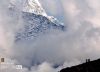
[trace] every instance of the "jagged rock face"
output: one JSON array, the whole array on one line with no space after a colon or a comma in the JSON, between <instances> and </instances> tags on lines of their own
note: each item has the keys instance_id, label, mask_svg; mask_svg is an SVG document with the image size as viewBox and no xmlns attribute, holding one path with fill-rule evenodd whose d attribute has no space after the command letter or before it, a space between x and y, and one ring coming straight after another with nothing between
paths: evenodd
<instances>
[{"instance_id":1,"label":"jagged rock face","mask_svg":"<svg viewBox=\"0 0 100 72\"><path fill-rule=\"evenodd\" d=\"M31 13L23 12L22 15L23 21L25 25L24 26L24 30L20 32L17 32L16 39L17 40L26 39L26 40L34 38L38 36L38 35L42 33L46 33L48 30L55 29L62 30L62 31L66 28L64 26L59 24L59 25L56 24L52 22L46 17L41 15L37 15L33 13Z\"/></svg>"},{"instance_id":2,"label":"jagged rock face","mask_svg":"<svg viewBox=\"0 0 100 72\"><path fill-rule=\"evenodd\" d=\"M14 17L16 16L16 20L21 18L22 19L22 23L23 25L22 29L18 30L19 31L15 33L15 41L24 40L34 39L42 33L43 34L44 32L44 35L47 31L52 30L56 30L54 29L58 30L62 30L62 32L65 28L66 27L55 18L51 16L47 16L46 12L45 11L42 7L40 3L39 4L38 0L25 0L24 3L24 5L22 1L20 1L20 5L21 3L23 7L20 8L22 9L18 9L17 5L16 7L16 2L14 2L12 1L10 6L9 8L11 16ZM21 16L18 16L19 15Z\"/></svg>"}]
</instances>

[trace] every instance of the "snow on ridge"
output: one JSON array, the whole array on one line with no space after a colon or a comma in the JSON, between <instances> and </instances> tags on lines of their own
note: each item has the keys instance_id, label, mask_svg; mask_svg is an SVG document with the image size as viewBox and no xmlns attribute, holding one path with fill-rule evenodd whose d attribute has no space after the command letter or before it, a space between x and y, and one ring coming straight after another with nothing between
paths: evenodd
<instances>
[{"instance_id":1,"label":"snow on ridge","mask_svg":"<svg viewBox=\"0 0 100 72\"><path fill-rule=\"evenodd\" d=\"M27 1L24 8L23 9L24 12L28 12L40 15L47 16L47 15L45 11L41 5L38 0L27 0Z\"/></svg>"},{"instance_id":2,"label":"snow on ridge","mask_svg":"<svg viewBox=\"0 0 100 72\"><path fill-rule=\"evenodd\" d=\"M9 7L13 9L23 11L24 12L33 13L37 15L41 15L46 17L47 18L52 22L57 25L65 25L62 23L54 17L52 16L48 16L43 8L39 2L39 0L10 0L11 2ZM19 8L19 6L20 6L20 7ZM22 9L19 9L20 8Z\"/></svg>"}]
</instances>

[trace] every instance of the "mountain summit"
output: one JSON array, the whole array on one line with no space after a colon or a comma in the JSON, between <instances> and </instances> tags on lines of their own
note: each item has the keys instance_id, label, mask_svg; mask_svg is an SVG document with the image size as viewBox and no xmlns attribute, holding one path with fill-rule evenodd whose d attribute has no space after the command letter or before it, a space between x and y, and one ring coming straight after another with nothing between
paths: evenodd
<instances>
[{"instance_id":1,"label":"mountain summit","mask_svg":"<svg viewBox=\"0 0 100 72\"><path fill-rule=\"evenodd\" d=\"M9 8L10 6L10 8L19 9L24 12L28 12L33 13L39 15L47 16L46 12L45 11L41 5L38 0L10 0Z\"/></svg>"},{"instance_id":2,"label":"mountain summit","mask_svg":"<svg viewBox=\"0 0 100 72\"><path fill-rule=\"evenodd\" d=\"M45 11L42 7L38 0L27 0L23 9L24 12L28 12L41 15L46 16L47 16L46 12Z\"/></svg>"},{"instance_id":3,"label":"mountain summit","mask_svg":"<svg viewBox=\"0 0 100 72\"><path fill-rule=\"evenodd\" d=\"M65 26L64 27L63 23L59 22L57 19L52 16L48 16L45 11L41 5L38 0L11 0L11 2L9 8L11 13L9 14L17 20L19 20L21 19L22 21L20 22L24 24L22 25L24 25L22 29L21 29L17 32L16 33L16 38L17 42L18 40L27 39L31 39L38 36L42 33L44 33L50 30L56 29L57 31L57 29L60 30L64 30ZM16 21L18 22L20 21Z\"/></svg>"},{"instance_id":4,"label":"mountain summit","mask_svg":"<svg viewBox=\"0 0 100 72\"><path fill-rule=\"evenodd\" d=\"M65 26L58 20L54 17L52 16L48 16L45 11L42 7L40 3L39 4L38 0L11 0L11 1L7 8L8 8L7 10L7 14L10 18L9 22L10 26L13 26L8 28L11 28L11 32L13 32L13 48L12 46L13 52L15 54L11 54L11 57L14 59L18 60L19 64L20 64L26 67L30 67L37 64L38 66L38 64L42 64L42 62L47 62L45 61L50 62L48 61L53 62L53 59L48 60L50 59L48 58L47 60L47 57L51 56L50 54L51 52L52 54L52 50L50 49L51 51L50 52L48 51L49 53L48 52L45 58L42 54L41 56L42 50L44 55L46 51L46 50L43 49L47 48L45 49L51 48L47 46L49 46L53 43L51 43L54 39L52 38L56 38L60 33L65 31ZM51 44L49 45L43 44L48 42L47 44ZM42 47L41 48L42 44L44 45L44 47ZM49 39L50 41L49 43L48 41ZM40 57L42 57L41 59L40 61ZM53 53L54 52L56 51L53 51ZM12 31L13 30L15 31ZM39 49L40 48L42 49Z\"/></svg>"}]
</instances>

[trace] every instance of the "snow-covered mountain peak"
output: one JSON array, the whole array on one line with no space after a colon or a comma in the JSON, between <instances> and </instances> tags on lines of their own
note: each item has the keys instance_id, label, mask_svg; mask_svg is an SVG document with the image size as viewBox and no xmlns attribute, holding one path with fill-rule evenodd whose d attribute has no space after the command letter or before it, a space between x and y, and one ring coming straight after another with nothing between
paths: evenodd
<instances>
[{"instance_id":1,"label":"snow-covered mountain peak","mask_svg":"<svg viewBox=\"0 0 100 72\"><path fill-rule=\"evenodd\" d=\"M10 6L9 7L14 10L18 11L19 10L23 12L33 13L37 15L41 15L46 17L52 22L59 25L63 25L63 23L59 22L56 18L52 16L48 16L43 8L39 2L39 0L10 0L11 2L10 1Z\"/></svg>"},{"instance_id":2,"label":"snow-covered mountain peak","mask_svg":"<svg viewBox=\"0 0 100 72\"><path fill-rule=\"evenodd\" d=\"M44 15L42 16L47 16L46 12L45 11L41 5L38 0L27 0L27 2L26 2L24 7L23 10L25 12L30 12L35 14Z\"/></svg>"},{"instance_id":3,"label":"snow-covered mountain peak","mask_svg":"<svg viewBox=\"0 0 100 72\"><path fill-rule=\"evenodd\" d=\"M46 12L45 11L41 5L38 0L10 0L10 4L9 7L13 9L15 9L15 8L20 10L20 11L32 13L39 15L47 16Z\"/></svg>"},{"instance_id":4,"label":"snow-covered mountain peak","mask_svg":"<svg viewBox=\"0 0 100 72\"><path fill-rule=\"evenodd\" d=\"M64 27L63 23L59 22L57 19L52 16L48 16L45 11L42 7L40 3L39 4L38 0L11 0L11 2L9 8L9 13L12 19L12 16L14 20L15 18L15 21L20 22L19 20L21 20L22 27L17 30L17 32L15 32L15 41L17 42L21 40L23 41L24 40L33 40L39 36L46 34L47 34L53 30L57 31L62 30L62 31L65 30L65 25Z\"/></svg>"}]
</instances>

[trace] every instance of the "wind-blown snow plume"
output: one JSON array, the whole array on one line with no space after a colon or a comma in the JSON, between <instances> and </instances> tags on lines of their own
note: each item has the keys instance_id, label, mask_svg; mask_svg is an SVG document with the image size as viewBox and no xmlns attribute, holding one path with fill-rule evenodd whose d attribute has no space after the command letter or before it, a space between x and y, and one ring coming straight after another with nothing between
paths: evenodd
<instances>
[{"instance_id":1,"label":"wind-blown snow plume","mask_svg":"<svg viewBox=\"0 0 100 72\"><path fill-rule=\"evenodd\" d=\"M47 34L42 34L35 40L24 40L17 42L15 42L15 33L19 31L23 31L22 29L24 26L25 25L21 16L22 14L23 8L25 8L26 2L29 0L12 0L12 3L11 0L1 0L0 5L0 55L4 56L4 57L14 61L16 62L12 65L20 64L23 65L24 68L20 71L27 72L56 72L63 67L71 66L77 64L81 63L85 61L85 59L90 58L91 60L95 59L100 58L100 24L99 18L100 20L100 0L61 0L62 8L64 15L65 13L66 22L65 24L67 27L66 31L52 30L48 31ZM48 21L49 20L51 19L47 16L43 8L42 7L43 14L40 14L44 16L44 17L48 17ZM31 11L31 13L34 12L34 7ZM55 0L49 0L53 2ZM7 70L11 72L11 70L9 69ZM12 72L17 72L17 70L16 70ZM14 17L12 16L11 15L11 14L15 16ZM9 9L11 10L9 13ZM2 71L5 72L5 71L6 70ZM40 4L39 7L41 6ZM36 0L32 0L34 1ZM14 10L14 14L13 12Z\"/></svg>"}]
</instances>

